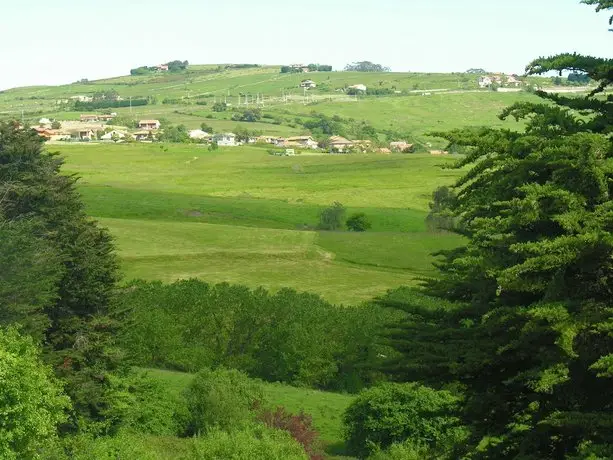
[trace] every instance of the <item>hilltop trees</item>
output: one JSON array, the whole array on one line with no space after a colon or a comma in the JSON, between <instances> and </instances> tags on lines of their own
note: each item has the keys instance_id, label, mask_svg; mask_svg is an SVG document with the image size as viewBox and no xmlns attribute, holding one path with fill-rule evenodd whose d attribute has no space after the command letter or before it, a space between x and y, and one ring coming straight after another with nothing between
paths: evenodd
<instances>
[{"instance_id":1,"label":"hilltop trees","mask_svg":"<svg viewBox=\"0 0 613 460\"><path fill-rule=\"evenodd\" d=\"M451 200L442 200L468 240L465 247L449 252L440 267L442 279L425 284L426 297L414 297L406 302L386 301L386 305L403 304L408 319L388 336L404 357L391 363L388 369L400 380L421 380L436 386L448 384L465 390L464 419L472 427L472 436L466 447L472 458L507 459L611 458L613 454L613 394L613 311L610 306L613 289L613 171L610 166L613 158L612 128L613 96L603 94L613 83L613 60L570 54L537 59L526 68L531 75L572 70L584 73L599 84L587 97L572 97L536 92L546 103L521 102L506 109L500 118L514 117L527 123L524 132L486 128L439 133L453 145L465 148L468 155L456 166L471 168L453 189L457 195ZM611 1L586 1L602 8L613 8Z\"/></svg>"},{"instance_id":2,"label":"hilltop trees","mask_svg":"<svg viewBox=\"0 0 613 460\"><path fill-rule=\"evenodd\" d=\"M356 62L346 65L344 71L360 72L389 72L391 69L380 64L376 64L372 62L368 61L359 61L361 62Z\"/></svg>"}]
</instances>

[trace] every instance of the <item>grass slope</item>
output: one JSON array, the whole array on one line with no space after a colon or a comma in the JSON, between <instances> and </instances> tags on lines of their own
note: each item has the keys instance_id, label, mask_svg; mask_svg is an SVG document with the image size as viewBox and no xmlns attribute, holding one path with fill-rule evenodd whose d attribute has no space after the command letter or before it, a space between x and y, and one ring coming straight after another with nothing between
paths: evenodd
<instances>
[{"instance_id":1,"label":"grass slope","mask_svg":"<svg viewBox=\"0 0 613 460\"><path fill-rule=\"evenodd\" d=\"M346 304L362 302L400 285L413 284L418 277L433 275L431 252L461 243L455 235L427 233L424 223L431 191L438 186L451 183L459 172L438 167L454 160L426 155L368 155L275 157L267 154L265 149L246 147L211 152L196 145L69 145L56 147L66 159L66 170L81 175L80 189L89 213L110 229L117 242L125 277L173 281L180 278L199 277L210 282L231 282L276 290L285 286L318 293L332 302ZM314 232L322 208L339 200L352 212L365 212L373 222L373 229L365 234Z\"/></svg>"}]
</instances>

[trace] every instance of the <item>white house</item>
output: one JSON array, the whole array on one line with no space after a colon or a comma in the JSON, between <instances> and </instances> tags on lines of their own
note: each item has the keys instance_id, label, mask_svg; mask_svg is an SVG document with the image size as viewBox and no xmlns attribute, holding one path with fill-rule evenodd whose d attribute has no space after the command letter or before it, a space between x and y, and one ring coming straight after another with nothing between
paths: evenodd
<instances>
[{"instance_id":1,"label":"white house","mask_svg":"<svg viewBox=\"0 0 613 460\"><path fill-rule=\"evenodd\" d=\"M512 75L508 75L506 79L506 84L509 86L513 86L517 87L521 86L522 82L522 81L517 78L516 76Z\"/></svg>"},{"instance_id":2,"label":"white house","mask_svg":"<svg viewBox=\"0 0 613 460\"><path fill-rule=\"evenodd\" d=\"M318 87L317 86L317 85L314 81L310 80L304 80L300 83L300 87L309 89Z\"/></svg>"},{"instance_id":3,"label":"white house","mask_svg":"<svg viewBox=\"0 0 613 460\"><path fill-rule=\"evenodd\" d=\"M160 128L160 122L157 120L140 120L138 124L138 128L142 130L156 130Z\"/></svg>"},{"instance_id":4,"label":"white house","mask_svg":"<svg viewBox=\"0 0 613 460\"><path fill-rule=\"evenodd\" d=\"M217 133L213 135L212 140L220 146L235 146L239 145L236 140L236 135L233 133Z\"/></svg>"},{"instance_id":5,"label":"white house","mask_svg":"<svg viewBox=\"0 0 613 460\"><path fill-rule=\"evenodd\" d=\"M310 136L297 136L295 137L291 137L287 138L283 144L285 146L293 146L312 149L318 149L318 143Z\"/></svg>"},{"instance_id":6,"label":"white house","mask_svg":"<svg viewBox=\"0 0 613 460\"><path fill-rule=\"evenodd\" d=\"M486 88L490 87L493 83L493 81L491 77L489 76L480 76L479 79L478 83L480 88Z\"/></svg>"},{"instance_id":7,"label":"white house","mask_svg":"<svg viewBox=\"0 0 613 460\"><path fill-rule=\"evenodd\" d=\"M189 136L191 139L200 140L206 140L212 138L211 134L208 133L200 129L196 129L194 130L190 130L189 132Z\"/></svg>"},{"instance_id":8,"label":"white house","mask_svg":"<svg viewBox=\"0 0 613 460\"><path fill-rule=\"evenodd\" d=\"M347 87L350 89L353 89L359 91L365 92L367 91L367 87L363 84L358 84Z\"/></svg>"},{"instance_id":9,"label":"white house","mask_svg":"<svg viewBox=\"0 0 613 460\"><path fill-rule=\"evenodd\" d=\"M44 126L53 124L52 123L52 121L50 119L46 118L41 118L39 121L39 125Z\"/></svg>"},{"instance_id":10,"label":"white house","mask_svg":"<svg viewBox=\"0 0 613 460\"><path fill-rule=\"evenodd\" d=\"M127 135L121 131L113 130L109 132L100 137L100 140L105 141L118 141L124 139Z\"/></svg>"}]
</instances>

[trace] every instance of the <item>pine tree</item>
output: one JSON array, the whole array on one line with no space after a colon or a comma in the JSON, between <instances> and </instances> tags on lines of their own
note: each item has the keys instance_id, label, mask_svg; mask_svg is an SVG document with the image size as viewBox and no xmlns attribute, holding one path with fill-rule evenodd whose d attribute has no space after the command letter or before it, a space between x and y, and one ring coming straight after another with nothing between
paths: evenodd
<instances>
[{"instance_id":1,"label":"pine tree","mask_svg":"<svg viewBox=\"0 0 613 460\"><path fill-rule=\"evenodd\" d=\"M472 442L464 450L472 458L507 459L613 458L613 304L613 103L613 96L605 93L613 84L613 60L570 54L537 59L526 68L529 75L568 70L585 73L599 85L585 97L573 97L537 92L543 103L520 103L505 109L500 118L514 117L527 123L523 132L488 128L458 130L437 134L468 153L456 166L470 168L454 187L458 197L448 204L468 242L463 247L446 253L440 267L441 279L427 283L422 293L409 293L410 299L389 297L382 303L403 308L409 313L406 321L390 332L389 339L403 355L387 368L398 380L420 380L436 386L451 385L465 394L463 417L473 430ZM613 8L611 1L585 1L602 9Z\"/></svg>"},{"instance_id":2,"label":"pine tree","mask_svg":"<svg viewBox=\"0 0 613 460\"><path fill-rule=\"evenodd\" d=\"M30 221L35 223L30 229L32 239L53 250L56 261L54 287L50 289L43 305L33 305L39 313L43 311L47 325L42 334L46 359L67 382L67 390L75 406L75 422L80 419L102 419L106 406L107 374L118 366L118 355L111 345L115 325L108 315L108 307L117 277L117 263L110 235L87 217L76 188L77 177L61 174L62 159L44 151L41 139L34 131L22 128L16 123L6 123L0 125L0 211L5 223L15 223ZM12 314L12 321L23 323L29 309L22 305L22 319ZM3 310L7 311L7 305L2 305ZM36 331L28 330L35 337Z\"/></svg>"}]
</instances>

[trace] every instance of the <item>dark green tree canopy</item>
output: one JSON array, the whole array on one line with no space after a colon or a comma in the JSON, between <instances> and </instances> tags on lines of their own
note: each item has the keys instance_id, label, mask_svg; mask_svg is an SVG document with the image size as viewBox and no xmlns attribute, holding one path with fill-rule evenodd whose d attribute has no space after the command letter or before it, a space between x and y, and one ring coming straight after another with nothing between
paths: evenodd
<instances>
[{"instance_id":1,"label":"dark green tree canopy","mask_svg":"<svg viewBox=\"0 0 613 460\"><path fill-rule=\"evenodd\" d=\"M437 211L452 216L467 239L466 246L446 253L440 267L442 278L425 284L423 292L397 293L382 302L408 311L408 319L389 333L389 339L404 356L387 367L400 380L420 380L435 385L451 385L465 394L464 419L472 428L472 441L465 447L471 458L522 459L596 458L613 457L613 397L610 389L613 384L613 226L613 97L605 93L613 84L613 60L573 54L564 54L534 61L526 67L528 75L567 71L582 72L598 83L596 88L584 97L572 97L536 92L544 101L513 104L501 114L501 118L513 117L526 122L524 131L483 128L436 133L467 154L456 164L469 170L455 185L453 200L438 200ZM601 9L613 8L611 2L587 2Z\"/></svg>"}]
</instances>

